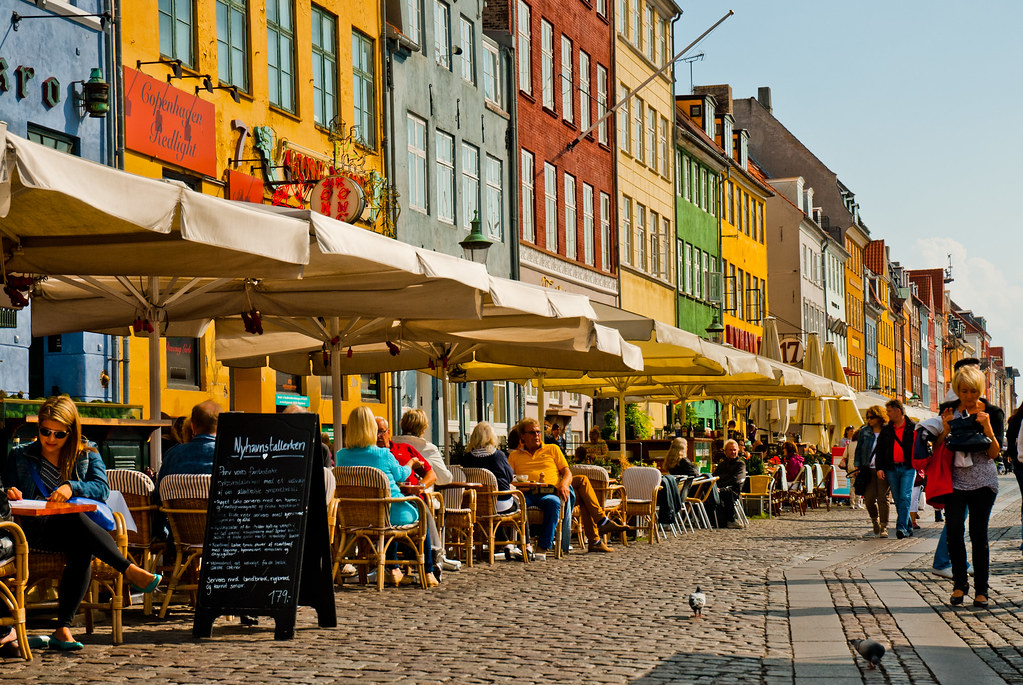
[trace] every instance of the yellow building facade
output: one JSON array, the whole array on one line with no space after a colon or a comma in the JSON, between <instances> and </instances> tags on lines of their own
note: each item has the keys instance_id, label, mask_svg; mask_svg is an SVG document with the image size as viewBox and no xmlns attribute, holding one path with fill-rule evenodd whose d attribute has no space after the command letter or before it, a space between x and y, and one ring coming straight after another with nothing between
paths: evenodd
<instances>
[{"instance_id":1,"label":"yellow building facade","mask_svg":"<svg viewBox=\"0 0 1023 685\"><path fill-rule=\"evenodd\" d=\"M134 0L123 5L122 30L125 127L124 169L137 175L181 181L196 190L221 197L305 207L313 182L327 175L342 174L354 179L366 190L368 208L352 222L387 233L389 212L378 211L389 199L383 183L381 29L381 3L370 0L276 0L219 0L164 3L154 0ZM269 368L229 370L216 360L212 328L200 338L164 338L160 360L150 360L146 338L131 340L131 398L149 402L147 363L160 364L163 411L171 416L186 414L196 402L211 398L223 406L245 411L272 412L290 399L319 413L325 424L331 421L330 389L317 378L284 378ZM388 404L386 385L379 377L346 378L343 401L353 407L367 397L384 413Z\"/></svg>"},{"instance_id":2,"label":"yellow building facade","mask_svg":"<svg viewBox=\"0 0 1023 685\"><path fill-rule=\"evenodd\" d=\"M845 235L844 246L850 257L845 261L847 341L847 356L846 365L849 384L858 391L865 390L866 374L865 320L864 315L864 275L863 268L864 250L870 238L856 225L849 227Z\"/></svg>"},{"instance_id":3,"label":"yellow building facade","mask_svg":"<svg viewBox=\"0 0 1023 685\"><path fill-rule=\"evenodd\" d=\"M620 304L623 308L672 325L676 323L676 295L674 273L674 157L672 141L674 108L670 68L626 101L617 111L618 123L616 169L619 194L619 214ZM671 23L678 11L673 3L656 0L620 0L616 22L615 84L620 101L671 59Z\"/></svg>"}]
</instances>

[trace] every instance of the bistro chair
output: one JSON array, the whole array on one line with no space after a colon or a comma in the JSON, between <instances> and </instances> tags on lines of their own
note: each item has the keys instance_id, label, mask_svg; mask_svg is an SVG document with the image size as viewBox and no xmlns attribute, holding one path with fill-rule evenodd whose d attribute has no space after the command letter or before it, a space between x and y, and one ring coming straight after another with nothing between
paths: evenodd
<instances>
[{"instance_id":1,"label":"bistro chair","mask_svg":"<svg viewBox=\"0 0 1023 685\"><path fill-rule=\"evenodd\" d=\"M791 510L795 512L798 506L801 515L805 515L807 507L806 474L806 468L805 463L800 469L796 476L789 485L787 491L787 500Z\"/></svg>"},{"instance_id":2,"label":"bistro chair","mask_svg":"<svg viewBox=\"0 0 1023 685\"><path fill-rule=\"evenodd\" d=\"M85 598L79 608L84 611L86 632L90 634L94 631L93 610L99 610L107 612L111 615L112 643L116 645L123 643L122 617L124 590L124 576L105 563L94 558L92 564L92 578ZM65 556L61 553L31 549L28 556L28 573L29 581L26 592L30 592L37 587L46 587L57 584L63 573L66 563ZM122 555L128 557L128 537L125 523L122 513L113 512L115 528L110 533L114 540L116 546ZM29 603L29 608L45 602Z\"/></svg>"},{"instance_id":3,"label":"bistro chair","mask_svg":"<svg viewBox=\"0 0 1023 685\"><path fill-rule=\"evenodd\" d=\"M779 466L775 471L772 478L771 509L772 516L777 516L781 515L783 508L789 501L788 483L784 466Z\"/></svg>"},{"instance_id":4,"label":"bistro chair","mask_svg":"<svg viewBox=\"0 0 1023 685\"><path fill-rule=\"evenodd\" d=\"M5 533L14 541L15 555L9 559L0 563L0 604L6 608L5 616L0 616L0 629L6 630L11 626L15 626L20 654L26 660L32 660L32 655L28 643L26 628L26 609L25 594L28 582L28 544L23 530L13 521L0 522L0 533Z\"/></svg>"},{"instance_id":5,"label":"bistro chair","mask_svg":"<svg viewBox=\"0 0 1023 685\"><path fill-rule=\"evenodd\" d=\"M626 525L631 529L637 530L646 529L648 533L650 545L659 542L659 537L657 521L657 494L661 486L661 472L658 468L633 466L622 471L622 483L626 492L626 509L625 513L626 521L636 518L636 525ZM627 544L625 531L622 535L623 544Z\"/></svg>"},{"instance_id":6,"label":"bistro chair","mask_svg":"<svg viewBox=\"0 0 1023 685\"><path fill-rule=\"evenodd\" d=\"M154 516L160 506L152 501L155 488L152 480L144 473L130 469L111 469L106 472L110 489L120 492L124 498L136 526L136 531L128 530L128 556L129 560L146 570L155 573L158 557L162 554L165 544L154 539ZM148 616L152 614L152 594L144 594L143 599L143 613Z\"/></svg>"},{"instance_id":7,"label":"bistro chair","mask_svg":"<svg viewBox=\"0 0 1023 685\"><path fill-rule=\"evenodd\" d=\"M489 563L494 564L496 547L518 541L524 546L529 539L526 502L524 494L513 487L510 491L500 491L495 475L487 469L479 468L464 468L464 474L466 481L481 484L476 494L476 527L480 534L477 545L486 545L488 549ZM511 494L517 507L510 511L498 512L498 498ZM510 526L513 532L518 536L518 540L510 539L498 539L497 533L504 526ZM528 563L528 555L523 548L523 562Z\"/></svg>"},{"instance_id":8,"label":"bistro chair","mask_svg":"<svg viewBox=\"0 0 1023 685\"><path fill-rule=\"evenodd\" d=\"M817 509L819 504L815 496L815 490L816 486L815 479L815 464L804 465L802 475L804 480L803 485L804 496L807 505L811 508Z\"/></svg>"},{"instance_id":9,"label":"bistro chair","mask_svg":"<svg viewBox=\"0 0 1023 685\"><path fill-rule=\"evenodd\" d=\"M744 506L746 502L757 502L761 514L766 510L771 517L771 502L774 479L771 475L755 475L749 477L750 491L741 494L741 502Z\"/></svg>"},{"instance_id":10,"label":"bistro chair","mask_svg":"<svg viewBox=\"0 0 1023 685\"><path fill-rule=\"evenodd\" d=\"M469 483L466 475L461 467L453 465L449 467L453 477L452 482L442 486L435 485L435 490L439 491L443 499L443 518L439 523L443 531L445 550L452 549L454 553L454 558L464 562L469 567L473 566L474 552L474 531L477 521L477 494L474 488L477 484Z\"/></svg>"},{"instance_id":11,"label":"bistro chair","mask_svg":"<svg viewBox=\"0 0 1023 685\"><path fill-rule=\"evenodd\" d=\"M676 515L676 522L683 533L696 531L692 517L691 507L687 501L694 481L696 480L696 476L675 476L679 493L679 497L681 505Z\"/></svg>"},{"instance_id":12,"label":"bistro chair","mask_svg":"<svg viewBox=\"0 0 1023 685\"><path fill-rule=\"evenodd\" d=\"M690 494L686 501L699 526L709 530L712 527L707 505L713 492L717 477L705 475L695 478L691 484Z\"/></svg>"},{"instance_id":13,"label":"bistro chair","mask_svg":"<svg viewBox=\"0 0 1023 685\"><path fill-rule=\"evenodd\" d=\"M421 498L414 496L394 498L390 497L390 483L384 472L377 468L365 466L334 467L337 485L336 492L338 500L337 525L339 535L332 574L335 579L342 564L352 564L361 569L360 578L366 579L365 570L371 566L376 567L378 592L383 590L386 565L415 565L422 589L427 587L424 550L427 532L426 506ZM417 521L407 524L395 525L390 522L390 506L399 502L411 502L418 512ZM389 546L403 542L415 553L413 561L388 561L386 556Z\"/></svg>"},{"instance_id":14,"label":"bistro chair","mask_svg":"<svg viewBox=\"0 0 1023 685\"><path fill-rule=\"evenodd\" d=\"M822 503L826 506L826 510L830 511L831 500L829 490L833 466L829 464L823 465L815 464L815 479L814 496L818 503Z\"/></svg>"},{"instance_id":15,"label":"bistro chair","mask_svg":"<svg viewBox=\"0 0 1023 685\"><path fill-rule=\"evenodd\" d=\"M205 536L209 492L212 476L207 474L167 475L160 482L161 510L167 517L175 549L175 561L160 613L161 618L165 617L175 592L186 591L190 592L190 603L194 605L198 584L198 576Z\"/></svg>"}]
</instances>

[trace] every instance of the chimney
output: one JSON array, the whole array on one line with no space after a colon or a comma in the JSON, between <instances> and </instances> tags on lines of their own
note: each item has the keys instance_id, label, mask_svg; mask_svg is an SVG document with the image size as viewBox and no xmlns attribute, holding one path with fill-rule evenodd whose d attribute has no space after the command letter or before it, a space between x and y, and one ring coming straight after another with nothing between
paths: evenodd
<instances>
[{"instance_id":1,"label":"chimney","mask_svg":"<svg viewBox=\"0 0 1023 685\"><path fill-rule=\"evenodd\" d=\"M693 94L708 94L713 96L717 103L717 115L733 113L731 87L725 83L721 85L699 86L694 87Z\"/></svg>"},{"instance_id":2,"label":"chimney","mask_svg":"<svg viewBox=\"0 0 1023 685\"><path fill-rule=\"evenodd\" d=\"M769 113L773 112L771 97L771 87L760 87L758 90L758 101Z\"/></svg>"}]
</instances>

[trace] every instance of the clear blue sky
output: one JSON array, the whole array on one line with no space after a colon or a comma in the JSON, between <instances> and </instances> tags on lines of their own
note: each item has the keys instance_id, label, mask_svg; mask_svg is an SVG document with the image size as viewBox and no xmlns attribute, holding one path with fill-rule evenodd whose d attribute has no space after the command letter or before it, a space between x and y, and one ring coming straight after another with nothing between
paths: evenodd
<instances>
[{"instance_id":1,"label":"clear blue sky","mask_svg":"<svg viewBox=\"0 0 1023 685\"><path fill-rule=\"evenodd\" d=\"M1018 35L1023 22L1023 2L1008 0L971 4L938 0L867 0L845 3L822 0L775 3L764 0L678 0L685 13L676 25L675 46L680 50L731 9L736 12L689 54L703 50L705 58L693 65L696 85L730 83L735 98L756 97L758 86L771 86L774 115L821 159L855 193L871 235L891 245L891 258L911 268L944 267L951 253L954 281L949 288L956 304L986 318L993 345L1006 346L1006 364L1023 367L1023 239L1020 234L1019 167L1023 130L1017 121L1023 105L1023 43ZM689 92L689 67L680 63L676 87L679 92Z\"/></svg>"}]
</instances>

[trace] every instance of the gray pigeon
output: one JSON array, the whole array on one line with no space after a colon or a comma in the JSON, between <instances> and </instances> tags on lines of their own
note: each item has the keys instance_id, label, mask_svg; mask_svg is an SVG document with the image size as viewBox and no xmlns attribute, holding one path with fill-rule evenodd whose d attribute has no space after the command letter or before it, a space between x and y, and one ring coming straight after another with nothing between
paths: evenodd
<instances>
[{"instance_id":1,"label":"gray pigeon","mask_svg":"<svg viewBox=\"0 0 1023 685\"><path fill-rule=\"evenodd\" d=\"M885 647L878 642L870 639L864 639L862 640L852 640L851 642L860 655L864 657L870 664L870 669L875 669L884 655L886 651Z\"/></svg>"},{"instance_id":2,"label":"gray pigeon","mask_svg":"<svg viewBox=\"0 0 1023 685\"><path fill-rule=\"evenodd\" d=\"M694 617L701 617L703 608L706 603L706 597L699 586L698 586L695 591L689 595L689 604L694 613Z\"/></svg>"}]
</instances>

